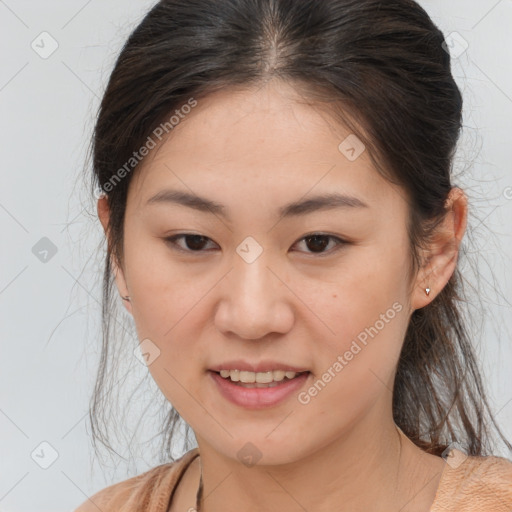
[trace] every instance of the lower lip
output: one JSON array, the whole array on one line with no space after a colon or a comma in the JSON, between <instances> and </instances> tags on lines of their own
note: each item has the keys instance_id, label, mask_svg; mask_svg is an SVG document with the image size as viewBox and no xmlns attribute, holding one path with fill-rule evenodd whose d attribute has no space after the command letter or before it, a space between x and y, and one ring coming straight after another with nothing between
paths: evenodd
<instances>
[{"instance_id":1,"label":"lower lip","mask_svg":"<svg viewBox=\"0 0 512 512\"><path fill-rule=\"evenodd\" d=\"M209 373L213 379L222 395L227 399L236 405L252 409L260 409L276 405L280 403L302 387L310 375L310 372L306 372L293 379L282 381L273 387L263 388L248 388L235 384L229 379L223 378L217 372L209 371Z\"/></svg>"}]
</instances>

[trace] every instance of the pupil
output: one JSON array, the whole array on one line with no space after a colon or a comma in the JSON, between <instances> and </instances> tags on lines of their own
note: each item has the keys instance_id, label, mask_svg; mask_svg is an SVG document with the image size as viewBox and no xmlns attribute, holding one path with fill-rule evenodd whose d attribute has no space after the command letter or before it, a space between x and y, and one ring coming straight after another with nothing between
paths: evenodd
<instances>
[{"instance_id":1,"label":"pupil","mask_svg":"<svg viewBox=\"0 0 512 512\"><path fill-rule=\"evenodd\" d=\"M186 238L186 244L188 249L196 250L200 250L204 244L204 237L200 235L188 235ZM195 246L193 245L195 244L199 244L199 247ZM192 239L192 244L189 243L190 239ZM200 242L203 241L203 243Z\"/></svg>"},{"instance_id":2,"label":"pupil","mask_svg":"<svg viewBox=\"0 0 512 512\"><path fill-rule=\"evenodd\" d=\"M314 240L313 246L319 247L321 250L325 248L328 244L327 237L323 235L315 235L307 237L306 236L306 241L309 249L313 249L310 247L309 242L312 240ZM318 244L318 240L323 240L323 243ZM314 249L313 252L315 252Z\"/></svg>"}]
</instances>

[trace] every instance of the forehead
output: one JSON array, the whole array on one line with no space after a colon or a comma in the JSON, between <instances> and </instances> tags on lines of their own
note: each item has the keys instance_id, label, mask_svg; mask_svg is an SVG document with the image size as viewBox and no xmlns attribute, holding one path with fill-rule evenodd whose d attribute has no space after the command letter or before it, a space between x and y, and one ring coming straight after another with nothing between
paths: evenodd
<instances>
[{"instance_id":1,"label":"forehead","mask_svg":"<svg viewBox=\"0 0 512 512\"><path fill-rule=\"evenodd\" d=\"M363 198L376 205L391 201L400 191L381 176L374 168L365 149L355 160L347 157L345 145L353 143L354 135L327 115L325 111L307 103L294 88L279 81L263 86L251 88L222 90L200 99L195 107L179 121L169 134L142 162L133 178L129 196L140 206L165 187L177 188L209 197L215 196L230 200L241 198L250 202L265 199L266 204L280 205L307 194L334 191Z\"/></svg>"}]
</instances>

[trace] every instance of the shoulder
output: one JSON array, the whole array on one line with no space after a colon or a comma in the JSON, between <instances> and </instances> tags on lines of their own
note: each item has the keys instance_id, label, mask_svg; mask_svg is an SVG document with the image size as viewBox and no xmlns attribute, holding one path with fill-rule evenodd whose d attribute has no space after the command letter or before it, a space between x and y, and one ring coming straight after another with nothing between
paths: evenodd
<instances>
[{"instance_id":1,"label":"shoulder","mask_svg":"<svg viewBox=\"0 0 512 512\"><path fill-rule=\"evenodd\" d=\"M74 512L111 512L122 510L127 512L148 509L165 512L167 508L167 504L182 475L188 466L198 454L198 449L194 448L175 461L170 463L160 465L141 474L107 487L97 492L82 503Z\"/></svg>"},{"instance_id":2,"label":"shoulder","mask_svg":"<svg viewBox=\"0 0 512 512\"><path fill-rule=\"evenodd\" d=\"M507 512L512 511L512 461L502 457L492 456L469 456L458 450L453 450L452 454L447 461L438 489L431 512L452 511Z\"/></svg>"}]
</instances>

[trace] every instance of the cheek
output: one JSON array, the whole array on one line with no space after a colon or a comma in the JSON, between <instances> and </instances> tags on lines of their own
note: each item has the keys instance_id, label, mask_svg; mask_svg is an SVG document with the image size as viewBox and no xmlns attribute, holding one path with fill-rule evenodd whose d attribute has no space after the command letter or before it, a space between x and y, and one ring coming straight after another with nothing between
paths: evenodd
<instances>
[{"instance_id":1,"label":"cheek","mask_svg":"<svg viewBox=\"0 0 512 512\"><path fill-rule=\"evenodd\" d=\"M198 374L202 369L199 364L204 356L200 351L200 347L194 341L197 336L196 326L205 324L206 319L197 315L204 315L203 306L204 298L218 279L211 275L200 277L184 270L183 264L178 266L166 253L166 249L158 246L158 241L138 246L132 245L126 251L126 266L128 283L133 296L137 298L132 303L132 313L138 338L141 343L142 352L149 352L151 360L148 369L155 382L166 398L181 415L190 409L190 395L197 395Z\"/></svg>"},{"instance_id":2,"label":"cheek","mask_svg":"<svg viewBox=\"0 0 512 512\"><path fill-rule=\"evenodd\" d=\"M357 330L361 330L372 325L398 301L404 307L407 300L403 258L399 254L387 259L384 253L372 254L369 250L367 254L359 253L352 263L348 263L333 271L330 282L320 284L312 282L311 291L312 297L311 301L333 331L339 332L344 338L348 334L355 336Z\"/></svg>"},{"instance_id":3,"label":"cheek","mask_svg":"<svg viewBox=\"0 0 512 512\"><path fill-rule=\"evenodd\" d=\"M405 308L402 303L401 290L391 278L375 283L380 274L366 274L365 276L353 274L348 281L354 281L353 286L331 290L323 296L323 302L318 302L329 326L335 333L319 337L315 359L317 371L316 379L311 387L305 390L300 402L304 408L304 425L334 433L343 425L359 421L376 402L385 403L391 401L395 370L408 320ZM362 280L356 287L358 277Z\"/></svg>"},{"instance_id":4,"label":"cheek","mask_svg":"<svg viewBox=\"0 0 512 512\"><path fill-rule=\"evenodd\" d=\"M137 234L133 233L126 236L126 248L125 253L127 281L132 294L137 299L132 302L132 313L140 336L154 338L162 343L173 335L176 325L190 313L213 284L213 276L201 277L192 273L188 267L171 257L170 250L162 240L146 237L143 242L137 243Z\"/></svg>"},{"instance_id":5,"label":"cheek","mask_svg":"<svg viewBox=\"0 0 512 512\"><path fill-rule=\"evenodd\" d=\"M337 362L343 366L343 370L334 373L350 375L349 386L362 386L366 382L380 379L387 382L392 376L401 348L408 322L408 301L404 271L406 256L405 251L400 250L400 244L395 244L394 249L359 252L357 258L344 270L337 271L338 277L327 285L317 286L311 301L322 320L329 329L324 329L325 335L320 337L322 371L332 367ZM343 359L340 363L338 355Z\"/></svg>"}]
</instances>

